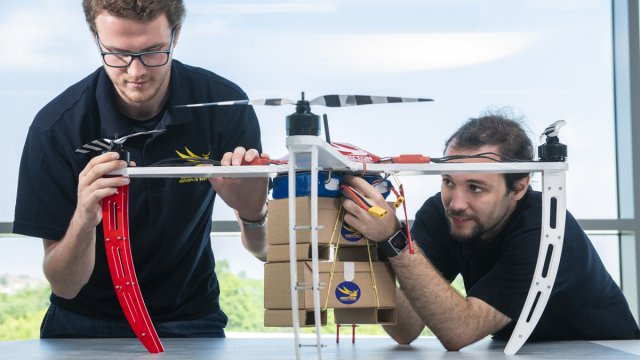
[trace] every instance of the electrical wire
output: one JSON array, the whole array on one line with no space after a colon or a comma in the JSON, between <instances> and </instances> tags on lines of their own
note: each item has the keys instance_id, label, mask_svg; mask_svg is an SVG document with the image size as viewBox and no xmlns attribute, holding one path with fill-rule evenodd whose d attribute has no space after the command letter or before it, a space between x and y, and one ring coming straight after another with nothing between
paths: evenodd
<instances>
[{"instance_id":1,"label":"electrical wire","mask_svg":"<svg viewBox=\"0 0 640 360\"><path fill-rule=\"evenodd\" d=\"M370 214L379 217L384 217L388 211L376 205L372 205L366 200L364 196L359 193L349 186L344 184L340 186L341 190L342 190L348 193L355 203Z\"/></svg>"},{"instance_id":2,"label":"electrical wire","mask_svg":"<svg viewBox=\"0 0 640 360\"><path fill-rule=\"evenodd\" d=\"M435 163L444 163L456 160L469 159L486 159L491 160L497 162L529 162L533 160L527 160L513 159L503 155L493 152L484 152L479 154L467 155L452 155L439 158L431 158L431 161ZM497 159L488 155L490 155L497 157Z\"/></svg>"},{"instance_id":3,"label":"electrical wire","mask_svg":"<svg viewBox=\"0 0 640 360\"><path fill-rule=\"evenodd\" d=\"M363 209L367 211L372 207L370 203L359 193L356 191L351 187L344 184L340 186L341 190L342 190L348 193L354 202Z\"/></svg>"},{"instance_id":4,"label":"electrical wire","mask_svg":"<svg viewBox=\"0 0 640 360\"><path fill-rule=\"evenodd\" d=\"M151 164L147 166L150 167L176 166L190 166L207 165L220 166L221 162L217 160L208 159L204 158L191 158L187 159L179 158L167 158L162 160L161 160Z\"/></svg>"}]
</instances>

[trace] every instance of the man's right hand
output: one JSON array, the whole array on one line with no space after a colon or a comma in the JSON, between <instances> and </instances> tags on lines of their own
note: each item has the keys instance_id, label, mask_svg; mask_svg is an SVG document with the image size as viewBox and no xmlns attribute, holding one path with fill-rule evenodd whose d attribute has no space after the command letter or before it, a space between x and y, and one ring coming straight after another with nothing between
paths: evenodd
<instances>
[{"instance_id":1,"label":"man's right hand","mask_svg":"<svg viewBox=\"0 0 640 360\"><path fill-rule=\"evenodd\" d=\"M112 177L106 176L110 172L127 167L127 162L120 160L118 152L107 152L93 158L82 171L79 175L79 179L77 193L77 203L75 217L83 227L94 228L100 223L102 216L101 203L102 199L117 192L117 187L129 184L130 179L122 176L116 176Z\"/></svg>"},{"instance_id":2,"label":"man's right hand","mask_svg":"<svg viewBox=\"0 0 640 360\"><path fill-rule=\"evenodd\" d=\"M90 160L86 167L80 172L77 193L77 206L63 239L53 240L44 239L44 253L43 270L49 282L53 293L63 298L70 299L74 298L89 280L95 264L96 228L102 218L101 199L116 193L118 186L129 184L129 178L121 176L105 176L110 172L127 167L126 161L119 160L119 154L115 152L107 152Z\"/></svg>"}]
</instances>

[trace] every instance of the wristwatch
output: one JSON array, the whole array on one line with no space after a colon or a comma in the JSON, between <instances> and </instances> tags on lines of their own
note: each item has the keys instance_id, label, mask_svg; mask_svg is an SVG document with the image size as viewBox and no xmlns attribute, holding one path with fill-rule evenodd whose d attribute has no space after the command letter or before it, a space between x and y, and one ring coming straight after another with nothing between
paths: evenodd
<instances>
[{"instance_id":1,"label":"wristwatch","mask_svg":"<svg viewBox=\"0 0 640 360\"><path fill-rule=\"evenodd\" d=\"M405 223L401 223L401 228L393 235L386 241L380 242L379 246L383 253L388 258L394 257L400 254L406 247L408 243L406 231L406 227Z\"/></svg>"},{"instance_id":2,"label":"wristwatch","mask_svg":"<svg viewBox=\"0 0 640 360\"><path fill-rule=\"evenodd\" d=\"M243 224L245 229L250 229L261 228L266 224L268 217L268 212L265 212L264 216L261 218L257 220L248 220L238 215L238 216Z\"/></svg>"}]
</instances>

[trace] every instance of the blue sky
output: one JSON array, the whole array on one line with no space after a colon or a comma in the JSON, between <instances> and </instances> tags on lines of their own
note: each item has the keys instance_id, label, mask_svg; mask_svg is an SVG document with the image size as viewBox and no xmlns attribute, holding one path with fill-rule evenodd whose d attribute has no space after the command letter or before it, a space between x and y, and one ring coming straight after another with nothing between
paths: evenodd
<instances>
[{"instance_id":1,"label":"blue sky","mask_svg":"<svg viewBox=\"0 0 640 360\"><path fill-rule=\"evenodd\" d=\"M549 124L561 118L568 121L559 138L569 146L568 207L579 218L615 218L615 164L613 140L613 99L610 4L602 0L472 0L326 1L197 1L186 1L188 14L174 57L191 65L207 68L239 84L251 98L280 97L296 99L303 90L308 98L333 93L383 95L434 98L434 103L371 106L339 109L313 108L316 114L328 113L333 140L352 143L381 156L414 153L440 156L445 137L465 120L484 111L509 106L514 112L525 116L534 138ZM4 155L0 161L5 176L0 177L0 222L12 222L18 164L26 131L36 112L56 95L101 65L82 13L79 1L32 0L27 3L4 2L0 18L0 80L0 106L4 109L0 135L0 149ZM263 132L263 148L275 158L286 154L284 117L294 111L292 107L256 108ZM439 189L438 177L404 177L411 216L428 195ZM217 203L213 219L232 219L229 210Z\"/></svg>"}]
</instances>

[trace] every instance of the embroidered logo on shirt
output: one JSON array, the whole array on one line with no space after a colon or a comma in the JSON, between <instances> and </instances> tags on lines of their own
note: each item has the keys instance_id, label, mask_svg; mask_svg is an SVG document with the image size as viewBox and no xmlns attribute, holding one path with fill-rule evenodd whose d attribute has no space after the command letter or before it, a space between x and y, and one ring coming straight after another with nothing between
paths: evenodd
<instances>
[{"instance_id":1,"label":"embroidered logo on shirt","mask_svg":"<svg viewBox=\"0 0 640 360\"><path fill-rule=\"evenodd\" d=\"M186 160L188 162L198 162L204 160L208 160L210 156L211 152L205 154L197 155L185 146L184 149L186 154L183 153L175 149L176 154L181 158ZM178 182L181 184L195 182L201 182L209 180L207 177L181 177ZM194 166L201 166L205 164L197 164Z\"/></svg>"}]
</instances>

